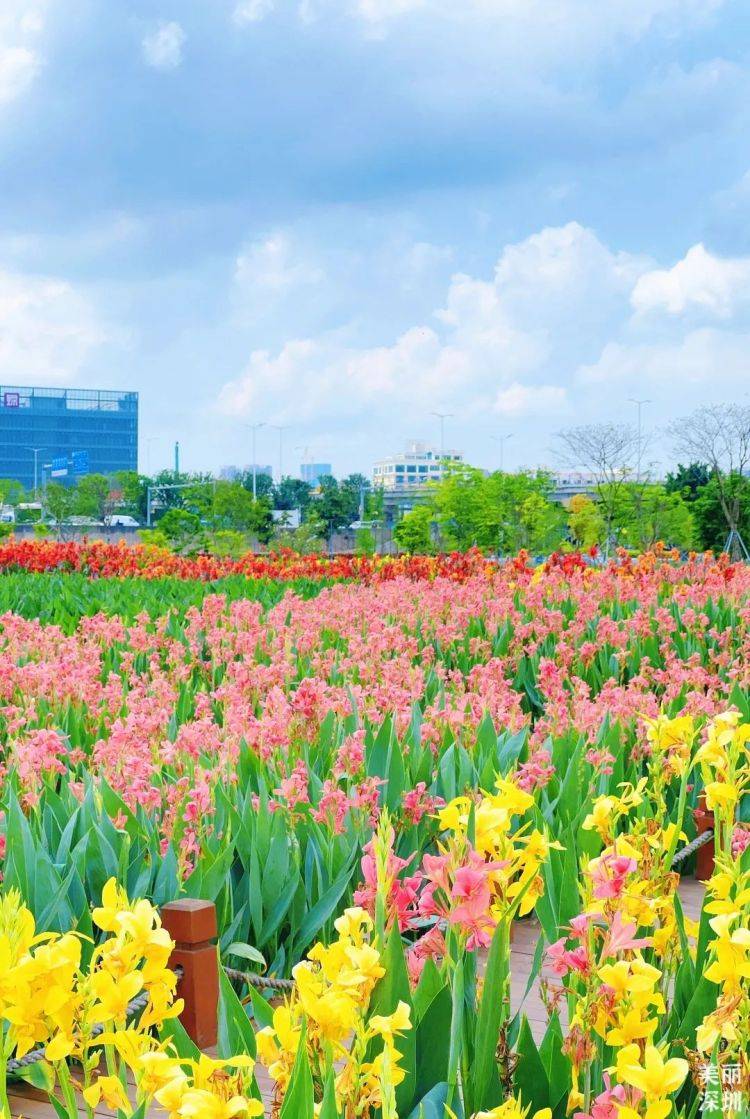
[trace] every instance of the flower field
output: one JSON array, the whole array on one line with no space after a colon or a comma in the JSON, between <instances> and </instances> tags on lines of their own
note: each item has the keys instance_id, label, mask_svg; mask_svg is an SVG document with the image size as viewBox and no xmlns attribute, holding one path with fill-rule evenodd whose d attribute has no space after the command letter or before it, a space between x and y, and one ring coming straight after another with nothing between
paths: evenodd
<instances>
[{"instance_id":1,"label":"flower field","mask_svg":"<svg viewBox=\"0 0 750 1119\"><path fill-rule=\"evenodd\" d=\"M497 568L478 555L388 560L291 556L187 560L149 548L11 542L0 549L0 724L3 740L0 840L4 894L0 909L0 1018L5 1022L3 1064L41 1046L47 1054L32 1074L56 1097L61 1116L106 1104L141 1117L154 1101L176 1119L223 1119L242 1114L307 1119L517 1119L521 1116L650 1119L744 1114L750 1095L750 568L704 557L647 556L596 567L569 556L532 570L523 557ZM199 1057L174 1019L180 1009L158 906L184 895L216 903L221 961L296 981L280 1003L221 976L218 1059ZM550 1024L541 1042L510 1008L510 945L514 921L538 920L540 936L532 973L552 972L542 983ZM675 856L695 836L698 804L712 827L715 867L698 924L683 915ZM255 1077L256 1061L268 1069L275 1095L264 1106ZM125 1007L140 993L146 1006L128 1026Z\"/></svg>"}]
</instances>

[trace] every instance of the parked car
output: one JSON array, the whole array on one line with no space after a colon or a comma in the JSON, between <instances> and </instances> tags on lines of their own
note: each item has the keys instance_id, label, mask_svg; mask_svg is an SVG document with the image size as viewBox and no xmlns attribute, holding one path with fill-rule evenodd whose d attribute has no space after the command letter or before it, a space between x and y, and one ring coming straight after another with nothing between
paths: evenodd
<instances>
[{"instance_id":1,"label":"parked car","mask_svg":"<svg viewBox=\"0 0 750 1119\"><path fill-rule=\"evenodd\" d=\"M141 527L140 522L135 518L129 515L116 513L105 517L104 521L105 527L136 528Z\"/></svg>"}]
</instances>

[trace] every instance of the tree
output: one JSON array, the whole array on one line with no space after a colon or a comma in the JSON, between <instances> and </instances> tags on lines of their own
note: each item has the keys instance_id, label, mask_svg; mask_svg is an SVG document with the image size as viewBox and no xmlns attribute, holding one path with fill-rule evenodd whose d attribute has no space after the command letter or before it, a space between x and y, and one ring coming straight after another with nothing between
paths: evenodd
<instances>
[{"instance_id":1,"label":"tree","mask_svg":"<svg viewBox=\"0 0 750 1119\"><path fill-rule=\"evenodd\" d=\"M612 535L618 498L621 490L628 480L643 448L637 429L629 425L610 423L574 426L558 433L562 458L571 467L584 470L591 475L599 502L599 508L604 521L607 543Z\"/></svg>"},{"instance_id":2,"label":"tree","mask_svg":"<svg viewBox=\"0 0 750 1119\"><path fill-rule=\"evenodd\" d=\"M681 494L677 492L669 493L662 484L641 485L632 482L619 490L615 519L618 543L642 551L650 549L658 542L684 550L694 547L696 540L696 526L690 507Z\"/></svg>"},{"instance_id":3,"label":"tree","mask_svg":"<svg viewBox=\"0 0 750 1119\"><path fill-rule=\"evenodd\" d=\"M58 538L61 534L63 522L73 513L75 498L75 491L58 483L48 483L44 495L44 504L48 514L55 524Z\"/></svg>"},{"instance_id":4,"label":"tree","mask_svg":"<svg viewBox=\"0 0 750 1119\"><path fill-rule=\"evenodd\" d=\"M82 476L73 492L73 500L74 510L76 514L103 520L111 508L110 493L111 489L109 479L101 474L94 473Z\"/></svg>"},{"instance_id":5,"label":"tree","mask_svg":"<svg viewBox=\"0 0 750 1119\"><path fill-rule=\"evenodd\" d=\"M434 551L431 530L433 513L427 505L418 505L406 513L396 525L393 532L393 538L399 549L410 554L428 554Z\"/></svg>"},{"instance_id":6,"label":"tree","mask_svg":"<svg viewBox=\"0 0 750 1119\"><path fill-rule=\"evenodd\" d=\"M572 541L579 550L587 550L602 543L605 535L605 527L604 520L596 502L584 494L576 494L571 498L568 515L568 528Z\"/></svg>"},{"instance_id":7,"label":"tree","mask_svg":"<svg viewBox=\"0 0 750 1119\"><path fill-rule=\"evenodd\" d=\"M114 489L119 492L121 496L117 504L118 508L123 512L140 519L146 519L147 489L152 480L134 471L117 471L114 476Z\"/></svg>"},{"instance_id":8,"label":"tree","mask_svg":"<svg viewBox=\"0 0 750 1119\"><path fill-rule=\"evenodd\" d=\"M313 519L304 522L294 529L278 528L270 545L271 551L278 551L282 549L289 549L303 555L319 553L324 549L324 541L320 534L320 524Z\"/></svg>"},{"instance_id":9,"label":"tree","mask_svg":"<svg viewBox=\"0 0 750 1119\"><path fill-rule=\"evenodd\" d=\"M202 550L205 542L200 518L197 514L184 509L173 508L166 511L160 518L158 522L158 531L166 537L171 547L180 552L188 553Z\"/></svg>"},{"instance_id":10,"label":"tree","mask_svg":"<svg viewBox=\"0 0 750 1119\"><path fill-rule=\"evenodd\" d=\"M508 474L499 471L489 474L464 464L456 464L449 467L444 478L429 489L429 507L447 546L460 550L475 546L490 552L513 553L523 547L543 552L557 545L563 527L564 512L548 499L553 489L551 476L543 471Z\"/></svg>"},{"instance_id":11,"label":"tree","mask_svg":"<svg viewBox=\"0 0 750 1119\"><path fill-rule=\"evenodd\" d=\"M694 502L698 497L702 489L709 483L711 475L709 467L704 463L692 462L687 467L679 463L676 472L669 472L666 477L665 488L668 493L676 492L681 494L687 502Z\"/></svg>"},{"instance_id":12,"label":"tree","mask_svg":"<svg viewBox=\"0 0 750 1119\"><path fill-rule=\"evenodd\" d=\"M263 498L271 498L274 491L274 485L272 475L265 472L256 471L255 478L255 492L258 499ZM244 471L238 481L251 495L253 492L253 471Z\"/></svg>"},{"instance_id":13,"label":"tree","mask_svg":"<svg viewBox=\"0 0 750 1119\"><path fill-rule=\"evenodd\" d=\"M367 527L362 527L356 530L355 537L355 554L362 556L373 556L376 550L376 541L375 536L371 528Z\"/></svg>"},{"instance_id":14,"label":"tree","mask_svg":"<svg viewBox=\"0 0 750 1119\"><path fill-rule=\"evenodd\" d=\"M678 453L685 454L691 461L707 463L715 484L715 492L725 519L729 549L737 556L744 548L740 527L746 490L744 477L750 465L750 407L738 404L717 404L702 407L672 424L669 429Z\"/></svg>"},{"instance_id":15,"label":"tree","mask_svg":"<svg viewBox=\"0 0 750 1119\"><path fill-rule=\"evenodd\" d=\"M0 479L0 505L3 504L15 507L26 500L26 492L22 484L16 480L12 479Z\"/></svg>"},{"instance_id":16,"label":"tree","mask_svg":"<svg viewBox=\"0 0 750 1119\"><path fill-rule=\"evenodd\" d=\"M702 549L720 552L725 546L727 539L727 521L719 490L718 480L712 477L707 485L701 489L697 499L692 506L696 522L699 544ZM739 514L736 528L744 541L750 541L750 479L738 478L735 484L735 491L739 501Z\"/></svg>"},{"instance_id":17,"label":"tree","mask_svg":"<svg viewBox=\"0 0 750 1119\"><path fill-rule=\"evenodd\" d=\"M281 510L287 510L300 509L303 513L309 505L311 500L312 488L308 482L286 476L274 489L274 508Z\"/></svg>"},{"instance_id":18,"label":"tree","mask_svg":"<svg viewBox=\"0 0 750 1119\"><path fill-rule=\"evenodd\" d=\"M319 494L314 497L311 507L324 527L326 536L346 528L359 519L360 504L369 486L369 482L364 476L353 474L339 482L331 476L321 477L319 484Z\"/></svg>"}]
</instances>

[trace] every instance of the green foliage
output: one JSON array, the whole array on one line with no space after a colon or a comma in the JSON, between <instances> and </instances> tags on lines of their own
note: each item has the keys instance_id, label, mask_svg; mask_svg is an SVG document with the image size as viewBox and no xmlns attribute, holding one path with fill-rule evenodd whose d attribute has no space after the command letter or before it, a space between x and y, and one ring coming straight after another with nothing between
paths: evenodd
<instances>
[{"instance_id":1,"label":"green foliage","mask_svg":"<svg viewBox=\"0 0 750 1119\"><path fill-rule=\"evenodd\" d=\"M312 491L310 484L302 480L286 476L275 489L275 509L286 510L300 509L303 513L310 503Z\"/></svg>"},{"instance_id":2,"label":"green foliage","mask_svg":"<svg viewBox=\"0 0 750 1119\"><path fill-rule=\"evenodd\" d=\"M370 527L363 527L356 530L355 535L355 551L357 555L368 556L374 555L376 548L376 540L373 531Z\"/></svg>"},{"instance_id":3,"label":"green foliage","mask_svg":"<svg viewBox=\"0 0 750 1119\"><path fill-rule=\"evenodd\" d=\"M59 532L63 522L74 512L76 496L74 490L57 483L49 483L46 488L44 496L44 505L48 514L55 524Z\"/></svg>"},{"instance_id":4,"label":"green foliage","mask_svg":"<svg viewBox=\"0 0 750 1119\"><path fill-rule=\"evenodd\" d=\"M701 489L693 505L701 548L719 552L724 548L729 534L729 526L717 479L712 477L707 484ZM746 546L750 546L750 479L737 475L725 480L727 493L736 504L738 512L737 528L745 541Z\"/></svg>"},{"instance_id":5,"label":"green foliage","mask_svg":"<svg viewBox=\"0 0 750 1119\"><path fill-rule=\"evenodd\" d=\"M370 481L363 475L353 474L339 482L331 476L321 478L318 494L314 496L310 509L321 524L326 536L347 528L360 517L360 511L365 512L365 500L370 488Z\"/></svg>"},{"instance_id":6,"label":"green foliage","mask_svg":"<svg viewBox=\"0 0 750 1119\"><path fill-rule=\"evenodd\" d=\"M72 490L72 506L75 514L90 517L102 521L110 510L110 492L111 488L109 479L102 474L89 474L80 478L76 486Z\"/></svg>"},{"instance_id":7,"label":"green foliage","mask_svg":"<svg viewBox=\"0 0 750 1119\"><path fill-rule=\"evenodd\" d=\"M605 533L605 524L596 502L584 494L576 494L570 501L568 516L568 526L571 539L573 543L578 549L585 550L604 543Z\"/></svg>"},{"instance_id":8,"label":"green foliage","mask_svg":"<svg viewBox=\"0 0 750 1119\"><path fill-rule=\"evenodd\" d=\"M26 492L22 484L14 479L6 479L0 479L0 505L5 504L5 505L16 506L27 499Z\"/></svg>"},{"instance_id":9,"label":"green foliage","mask_svg":"<svg viewBox=\"0 0 750 1119\"><path fill-rule=\"evenodd\" d=\"M690 463L687 467L679 463L675 472L669 472L666 477L665 488L668 493L679 493L688 502L694 502L698 497L702 489L708 485L711 474L709 466L703 463Z\"/></svg>"},{"instance_id":10,"label":"green foliage","mask_svg":"<svg viewBox=\"0 0 750 1119\"><path fill-rule=\"evenodd\" d=\"M399 549L409 554L429 554L435 550L431 530L433 515L431 509L425 505L417 505L412 510L408 511L396 525L393 534L393 538Z\"/></svg>"},{"instance_id":11,"label":"green foliage","mask_svg":"<svg viewBox=\"0 0 750 1119\"><path fill-rule=\"evenodd\" d=\"M695 521L690 506L678 491L668 492L662 484L623 483L612 496L612 527L619 545L642 551L651 548L658 542L685 550L694 547L696 542Z\"/></svg>"},{"instance_id":12,"label":"green foliage","mask_svg":"<svg viewBox=\"0 0 750 1119\"><path fill-rule=\"evenodd\" d=\"M272 552L284 549L289 549L303 555L320 553L324 550L325 542L321 534L321 526L314 518L301 523L296 529L287 528L282 525L277 527L269 548Z\"/></svg>"},{"instance_id":13,"label":"green foliage","mask_svg":"<svg viewBox=\"0 0 750 1119\"><path fill-rule=\"evenodd\" d=\"M228 557L234 559L240 558L248 549L248 539L242 532L230 529L223 529L213 532L208 539L208 549L212 554L222 557Z\"/></svg>"},{"instance_id":14,"label":"green foliage","mask_svg":"<svg viewBox=\"0 0 750 1119\"><path fill-rule=\"evenodd\" d=\"M197 514L183 509L173 508L166 511L160 518L158 522L158 529L166 538L170 546L179 551L185 553L202 549L204 541L200 518Z\"/></svg>"},{"instance_id":15,"label":"green foliage","mask_svg":"<svg viewBox=\"0 0 750 1119\"><path fill-rule=\"evenodd\" d=\"M429 507L440 528L441 538L450 549L465 550L474 546L490 552L512 553L524 548L537 552L553 550L559 542L564 522L564 511L548 499L553 487L551 477L543 471L508 474L499 471L489 474L473 467L459 465L451 468L443 480L430 489Z\"/></svg>"}]
</instances>

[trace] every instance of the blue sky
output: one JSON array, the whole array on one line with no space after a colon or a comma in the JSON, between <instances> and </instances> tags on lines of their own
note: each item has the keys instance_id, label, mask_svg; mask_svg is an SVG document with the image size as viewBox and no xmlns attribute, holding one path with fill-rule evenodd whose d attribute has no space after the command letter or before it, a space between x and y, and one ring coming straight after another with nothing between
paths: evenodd
<instances>
[{"instance_id":1,"label":"blue sky","mask_svg":"<svg viewBox=\"0 0 750 1119\"><path fill-rule=\"evenodd\" d=\"M287 470L306 454L343 472L362 469L412 436L438 440L434 411L450 412L445 439L483 467L497 464L495 436L508 433L505 465L555 464L554 432L575 422L636 418L629 397L646 397L653 460L670 462L663 423L698 404L741 397L750 387L750 37L741 0L375 0L4 0L0 9L0 381L138 389L142 395L142 468L165 466L179 437L186 469L250 461L248 423L285 424ZM258 434L258 461L277 461L277 435L268 428Z\"/></svg>"}]
</instances>

